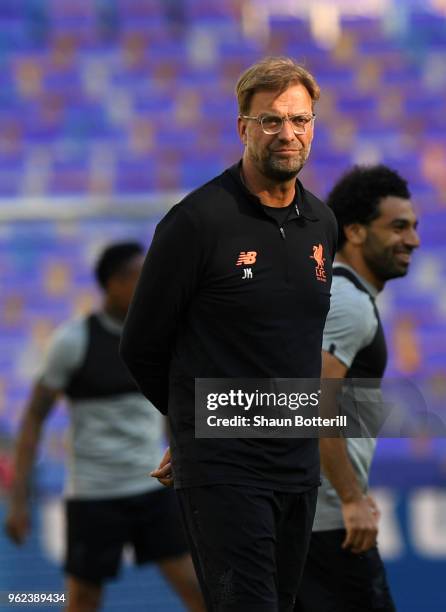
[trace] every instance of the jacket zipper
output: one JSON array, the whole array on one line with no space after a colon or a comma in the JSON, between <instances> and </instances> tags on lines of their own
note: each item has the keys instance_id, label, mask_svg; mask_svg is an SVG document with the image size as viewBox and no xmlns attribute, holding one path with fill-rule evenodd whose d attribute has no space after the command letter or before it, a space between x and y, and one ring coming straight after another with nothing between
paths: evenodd
<instances>
[{"instance_id":1,"label":"jacket zipper","mask_svg":"<svg viewBox=\"0 0 446 612\"><path fill-rule=\"evenodd\" d=\"M286 234L285 231L284 226L280 226L279 229L280 232L282 237L285 241L286 238ZM300 212L298 207L296 203L294 206L297 217L300 217ZM286 218L284 224L288 221L289 213Z\"/></svg>"},{"instance_id":2,"label":"jacket zipper","mask_svg":"<svg viewBox=\"0 0 446 612\"><path fill-rule=\"evenodd\" d=\"M288 284L290 280L289 276L289 269L288 252L286 234L285 230L283 226L279 226L279 230L282 240L284 260L283 262L284 268L283 270L285 275L285 280Z\"/></svg>"}]
</instances>

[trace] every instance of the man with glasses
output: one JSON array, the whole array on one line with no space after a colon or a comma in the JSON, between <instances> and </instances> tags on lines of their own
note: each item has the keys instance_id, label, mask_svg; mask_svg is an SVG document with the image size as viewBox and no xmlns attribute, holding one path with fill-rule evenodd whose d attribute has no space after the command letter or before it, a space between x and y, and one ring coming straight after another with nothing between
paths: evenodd
<instances>
[{"instance_id":1,"label":"man with glasses","mask_svg":"<svg viewBox=\"0 0 446 612\"><path fill-rule=\"evenodd\" d=\"M309 542L319 481L318 439L194 438L195 378L320 378L322 333L329 306L332 260L336 249L337 227L333 214L295 178L308 158L313 137L314 109L320 90L312 75L289 58L268 58L251 67L240 77L236 89L239 107L238 132L244 147L242 160L191 194L171 209L158 226L125 325L121 347L123 357L143 392L161 412L168 414L171 428L171 449L153 475L166 485L174 481L192 549L192 556L209 611L292 611Z\"/></svg>"}]
</instances>

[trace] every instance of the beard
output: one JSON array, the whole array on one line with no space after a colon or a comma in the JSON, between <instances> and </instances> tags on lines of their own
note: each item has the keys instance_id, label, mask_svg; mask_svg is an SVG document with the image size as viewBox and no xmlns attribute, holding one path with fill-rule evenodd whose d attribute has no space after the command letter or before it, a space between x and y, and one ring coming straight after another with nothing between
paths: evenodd
<instances>
[{"instance_id":1,"label":"beard","mask_svg":"<svg viewBox=\"0 0 446 612\"><path fill-rule=\"evenodd\" d=\"M274 150L267 149L262 156L254 154L250 155L252 159L264 176L276 182L284 182L292 179L296 177L306 162L310 154L311 144L308 147L297 150L295 156L288 158L282 158L274 153Z\"/></svg>"},{"instance_id":2,"label":"beard","mask_svg":"<svg viewBox=\"0 0 446 612\"><path fill-rule=\"evenodd\" d=\"M393 247L384 248L377 242L376 238L371 239L370 235L365 244L363 253L364 259L368 266L377 277L384 282L388 280L405 276L408 272L409 266L409 262L404 262L396 260L396 253L401 251L401 249L397 250ZM403 252L411 253L412 251L407 249Z\"/></svg>"}]
</instances>

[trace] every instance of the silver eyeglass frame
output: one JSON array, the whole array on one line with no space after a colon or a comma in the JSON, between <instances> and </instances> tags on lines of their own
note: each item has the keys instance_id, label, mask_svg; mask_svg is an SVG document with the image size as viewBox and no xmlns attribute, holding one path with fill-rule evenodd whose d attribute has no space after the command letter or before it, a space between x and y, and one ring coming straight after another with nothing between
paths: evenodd
<instances>
[{"instance_id":1,"label":"silver eyeglass frame","mask_svg":"<svg viewBox=\"0 0 446 612\"><path fill-rule=\"evenodd\" d=\"M305 123L303 127L303 131L298 130L293 124L289 116L281 116L272 114L266 114L255 116L239 115L239 118L249 120L253 120L257 122L260 126L263 132L267 135L275 135L281 132L283 128L285 121L290 122L292 128L295 135L301 135L306 133L306 128L308 124L314 125L316 114L312 112L312 116ZM279 127L276 131L266 131L263 125L263 121L265 118L273 116L281 119L281 123ZM291 117L302 116L300 115L294 115Z\"/></svg>"}]
</instances>

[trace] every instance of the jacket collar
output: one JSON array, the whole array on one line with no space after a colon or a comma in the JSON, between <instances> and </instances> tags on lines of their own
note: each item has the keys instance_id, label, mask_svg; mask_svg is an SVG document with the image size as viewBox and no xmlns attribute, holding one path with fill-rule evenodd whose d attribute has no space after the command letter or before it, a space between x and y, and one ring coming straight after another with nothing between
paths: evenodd
<instances>
[{"instance_id":1,"label":"jacket collar","mask_svg":"<svg viewBox=\"0 0 446 612\"><path fill-rule=\"evenodd\" d=\"M319 217L315 213L306 195L306 192L301 182L296 178L295 196L292 203L295 209L290 215L289 219L302 217L303 218L310 221L318 221ZM239 162L228 168L227 172L248 201L257 206L261 206L261 202L259 198L251 192L248 189L241 178L242 159Z\"/></svg>"}]
</instances>

